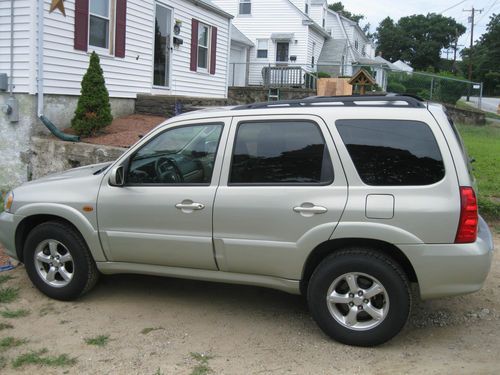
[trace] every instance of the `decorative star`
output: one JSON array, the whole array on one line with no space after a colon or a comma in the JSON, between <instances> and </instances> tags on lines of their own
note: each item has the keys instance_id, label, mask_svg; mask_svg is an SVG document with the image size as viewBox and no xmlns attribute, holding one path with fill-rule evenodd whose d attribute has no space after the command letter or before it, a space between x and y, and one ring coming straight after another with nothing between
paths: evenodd
<instances>
[{"instance_id":1,"label":"decorative star","mask_svg":"<svg viewBox=\"0 0 500 375\"><path fill-rule=\"evenodd\" d=\"M63 0L52 0L52 2L50 8L49 13L52 13L55 9L59 9L64 16L66 16L65 11Z\"/></svg>"}]
</instances>

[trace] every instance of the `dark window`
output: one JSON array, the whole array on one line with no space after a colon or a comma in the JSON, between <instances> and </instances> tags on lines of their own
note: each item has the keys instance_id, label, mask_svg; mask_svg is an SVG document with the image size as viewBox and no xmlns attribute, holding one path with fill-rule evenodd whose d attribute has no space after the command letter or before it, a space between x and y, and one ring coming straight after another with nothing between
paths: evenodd
<instances>
[{"instance_id":1,"label":"dark window","mask_svg":"<svg viewBox=\"0 0 500 375\"><path fill-rule=\"evenodd\" d=\"M240 0L239 7L239 14L242 15L247 15L251 14L251 0Z\"/></svg>"},{"instance_id":2,"label":"dark window","mask_svg":"<svg viewBox=\"0 0 500 375\"><path fill-rule=\"evenodd\" d=\"M428 185L439 181L444 177L445 171L441 154L439 148L432 132L428 125L422 122L397 120L337 120L336 126L360 176L364 183L371 185Z\"/></svg>"},{"instance_id":3,"label":"dark window","mask_svg":"<svg viewBox=\"0 0 500 375\"><path fill-rule=\"evenodd\" d=\"M267 122L241 123L238 128L233 152L230 179L229 183L272 184L325 184L333 181L333 169L329 153L319 127L311 122L282 122Z\"/></svg>"},{"instance_id":4,"label":"dark window","mask_svg":"<svg viewBox=\"0 0 500 375\"><path fill-rule=\"evenodd\" d=\"M210 184L216 154L223 125L217 124L207 124L203 125L183 126L167 130L154 138L139 149L132 158L127 176L127 182L131 184Z\"/></svg>"}]
</instances>

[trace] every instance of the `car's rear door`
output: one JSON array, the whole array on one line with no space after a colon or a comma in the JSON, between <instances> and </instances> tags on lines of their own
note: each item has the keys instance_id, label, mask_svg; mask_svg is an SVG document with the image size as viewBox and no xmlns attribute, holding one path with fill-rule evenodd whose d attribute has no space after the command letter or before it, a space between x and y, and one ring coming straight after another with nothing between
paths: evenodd
<instances>
[{"instance_id":1,"label":"car's rear door","mask_svg":"<svg viewBox=\"0 0 500 375\"><path fill-rule=\"evenodd\" d=\"M304 262L309 252L322 242L328 240L340 219L347 200L347 188L346 179L333 141L323 120L315 116L268 116L233 117L223 165L220 184L216 194L214 209L214 243L218 265L221 270L239 273L268 275L299 280Z\"/></svg>"}]
</instances>

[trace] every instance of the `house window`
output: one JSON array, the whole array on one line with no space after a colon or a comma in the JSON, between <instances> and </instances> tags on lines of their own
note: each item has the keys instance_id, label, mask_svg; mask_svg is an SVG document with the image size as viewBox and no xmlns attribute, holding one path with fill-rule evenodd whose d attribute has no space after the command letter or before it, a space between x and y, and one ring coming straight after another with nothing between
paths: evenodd
<instances>
[{"instance_id":1,"label":"house window","mask_svg":"<svg viewBox=\"0 0 500 375\"><path fill-rule=\"evenodd\" d=\"M257 58L268 58L268 40L266 39L261 39L257 40Z\"/></svg>"},{"instance_id":2,"label":"house window","mask_svg":"<svg viewBox=\"0 0 500 375\"><path fill-rule=\"evenodd\" d=\"M110 44L110 24L111 20L110 13L110 0L90 0L89 19L89 45L106 49L108 49Z\"/></svg>"},{"instance_id":3,"label":"house window","mask_svg":"<svg viewBox=\"0 0 500 375\"><path fill-rule=\"evenodd\" d=\"M355 42L355 49L358 50L359 44L357 40Z\"/></svg>"},{"instance_id":4,"label":"house window","mask_svg":"<svg viewBox=\"0 0 500 375\"><path fill-rule=\"evenodd\" d=\"M198 69L202 71L204 70L208 70L209 46L209 41L210 27L206 25L200 23L198 31L198 61L197 65Z\"/></svg>"},{"instance_id":5,"label":"house window","mask_svg":"<svg viewBox=\"0 0 500 375\"><path fill-rule=\"evenodd\" d=\"M309 14L309 4L306 0L305 7L305 13L308 14Z\"/></svg>"},{"instance_id":6,"label":"house window","mask_svg":"<svg viewBox=\"0 0 500 375\"><path fill-rule=\"evenodd\" d=\"M239 14L242 15L250 15L251 13L251 0L240 0L239 5Z\"/></svg>"}]
</instances>

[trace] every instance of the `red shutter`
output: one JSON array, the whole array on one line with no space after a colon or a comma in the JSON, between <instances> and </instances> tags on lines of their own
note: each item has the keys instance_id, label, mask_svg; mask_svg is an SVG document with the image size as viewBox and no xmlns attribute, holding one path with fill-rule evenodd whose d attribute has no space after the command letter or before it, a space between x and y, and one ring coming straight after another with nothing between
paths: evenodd
<instances>
[{"instance_id":1,"label":"red shutter","mask_svg":"<svg viewBox=\"0 0 500 375\"><path fill-rule=\"evenodd\" d=\"M125 57L126 32L126 14L127 0L116 0L116 19L115 42L115 56L121 58Z\"/></svg>"},{"instance_id":2,"label":"red shutter","mask_svg":"<svg viewBox=\"0 0 500 375\"><path fill-rule=\"evenodd\" d=\"M75 28L74 33L74 47L76 50L87 51L88 47L88 29L89 7L89 0L75 0L75 17L74 24Z\"/></svg>"},{"instance_id":3,"label":"red shutter","mask_svg":"<svg viewBox=\"0 0 500 375\"><path fill-rule=\"evenodd\" d=\"M211 46L210 67L210 74L215 74L216 68L216 61L217 41L217 28L212 26L211 31Z\"/></svg>"},{"instance_id":4,"label":"red shutter","mask_svg":"<svg viewBox=\"0 0 500 375\"><path fill-rule=\"evenodd\" d=\"M190 68L191 71L197 71L197 61L198 41L198 31L199 21L195 19L192 19L191 46Z\"/></svg>"}]
</instances>

